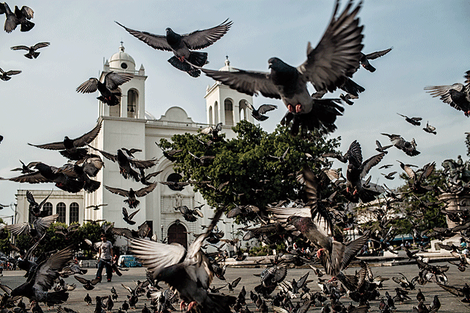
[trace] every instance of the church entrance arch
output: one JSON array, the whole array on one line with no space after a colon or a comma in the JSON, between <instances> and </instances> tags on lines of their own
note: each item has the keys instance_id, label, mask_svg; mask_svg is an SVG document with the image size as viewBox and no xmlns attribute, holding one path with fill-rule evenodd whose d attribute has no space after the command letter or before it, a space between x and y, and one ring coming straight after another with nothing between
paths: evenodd
<instances>
[{"instance_id":1,"label":"church entrance arch","mask_svg":"<svg viewBox=\"0 0 470 313\"><path fill-rule=\"evenodd\" d=\"M180 244L186 248L187 248L187 231L184 225L183 225L178 221L177 221L168 228L168 244L175 242Z\"/></svg>"}]
</instances>

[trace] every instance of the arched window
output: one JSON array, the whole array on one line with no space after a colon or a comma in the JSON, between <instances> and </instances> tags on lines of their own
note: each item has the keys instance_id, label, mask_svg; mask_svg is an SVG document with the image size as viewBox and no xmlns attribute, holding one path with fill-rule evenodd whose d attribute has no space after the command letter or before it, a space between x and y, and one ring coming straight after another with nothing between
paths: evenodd
<instances>
[{"instance_id":1,"label":"arched window","mask_svg":"<svg viewBox=\"0 0 470 313\"><path fill-rule=\"evenodd\" d=\"M239 102L239 111L240 121L242 120L246 120L247 118L247 108L246 99L245 101L244 99Z\"/></svg>"},{"instance_id":2,"label":"arched window","mask_svg":"<svg viewBox=\"0 0 470 313\"><path fill-rule=\"evenodd\" d=\"M218 102L216 101L214 105L214 124L217 124L219 121L219 117L218 112L219 114L218 110L219 112L218 106Z\"/></svg>"},{"instance_id":3,"label":"arched window","mask_svg":"<svg viewBox=\"0 0 470 313\"><path fill-rule=\"evenodd\" d=\"M180 191L184 189L184 186L182 185L178 185L177 182L181 182L180 181L182 177L180 174L176 173L173 173L168 176L167 181L168 182L175 183L167 186L172 190L176 191Z\"/></svg>"},{"instance_id":4,"label":"arched window","mask_svg":"<svg viewBox=\"0 0 470 313\"><path fill-rule=\"evenodd\" d=\"M70 209L69 216L69 224L76 223L74 222L79 222L79 207L78 203L74 202L70 204L70 206L69 211Z\"/></svg>"},{"instance_id":5,"label":"arched window","mask_svg":"<svg viewBox=\"0 0 470 313\"><path fill-rule=\"evenodd\" d=\"M224 103L225 121L225 125L233 125L233 105L232 100L229 99L225 99Z\"/></svg>"},{"instance_id":6,"label":"arched window","mask_svg":"<svg viewBox=\"0 0 470 313\"><path fill-rule=\"evenodd\" d=\"M168 234L167 232L168 238L168 244L175 242L180 244L186 248L187 248L187 232L185 226L180 223L178 219L177 221L168 228Z\"/></svg>"},{"instance_id":7,"label":"arched window","mask_svg":"<svg viewBox=\"0 0 470 313\"><path fill-rule=\"evenodd\" d=\"M209 122L208 120L209 125L212 125L213 123L213 109L211 105L209 108L209 114L208 112L209 116Z\"/></svg>"},{"instance_id":8,"label":"arched window","mask_svg":"<svg viewBox=\"0 0 470 313\"><path fill-rule=\"evenodd\" d=\"M46 202L43 206L43 208L47 213L48 217L50 215L52 215L53 206L50 202Z\"/></svg>"},{"instance_id":9,"label":"arched window","mask_svg":"<svg viewBox=\"0 0 470 313\"><path fill-rule=\"evenodd\" d=\"M137 115L138 95L139 97L137 90L133 89L131 89L128 91L127 100L127 117L131 118L135 118Z\"/></svg>"},{"instance_id":10,"label":"arched window","mask_svg":"<svg viewBox=\"0 0 470 313\"><path fill-rule=\"evenodd\" d=\"M57 222L65 223L66 221L66 207L65 203L61 202L57 204L56 209L56 213L59 214L58 219L57 217Z\"/></svg>"}]
</instances>

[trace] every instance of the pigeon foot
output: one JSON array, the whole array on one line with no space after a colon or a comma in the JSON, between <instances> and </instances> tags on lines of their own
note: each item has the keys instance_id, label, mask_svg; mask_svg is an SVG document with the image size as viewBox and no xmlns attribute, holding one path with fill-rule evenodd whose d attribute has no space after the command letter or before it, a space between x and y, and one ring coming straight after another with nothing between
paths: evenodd
<instances>
[{"instance_id":1,"label":"pigeon foot","mask_svg":"<svg viewBox=\"0 0 470 313\"><path fill-rule=\"evenodd\" d=\"M191 301L193 302L190 302L187 308L187 311L190 311L196 304L197 306L197 302L195 301Z\"/></svg>"}]
</instances>

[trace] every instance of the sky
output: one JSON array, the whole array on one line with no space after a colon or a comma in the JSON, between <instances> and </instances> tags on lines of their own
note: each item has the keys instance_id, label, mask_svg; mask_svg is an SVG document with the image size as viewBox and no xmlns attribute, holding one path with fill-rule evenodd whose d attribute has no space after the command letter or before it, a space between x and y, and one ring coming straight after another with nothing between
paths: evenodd
<instances>
[{"instance_id":1,"label":"sky","mask_svg":"<svg viewBox=\"0 0 470 313\"><path fill-rule=\"evenodd\" d=\"M207 87L215 82L209 77L194 78L172 67L167 61L173 54L169 52L155 50L126 32L115 21L133 29L164 35L167 26L182 34L215 26L229 18L234 24L225 36L205 50L209 55L208 69L222 68L227 55L233 67L249 70L268 71L267 59L275 56L296 67L306 60L307 42L316 46L330 21L335 2L331 0L307 0L285 1L278 0L198 1L104 1L87 0L71 1L30 0L25 2L7 2L11 7L27 5L33 9L35 26L30 32L20 32L19 27L10 34L0 30L0 67L4 70L22 70L21 74L12 77L10 81L0 81L0 134L5 137L0 146L0 177L13 177L19 173L10 170L20 165L19 161L40 161L60 167L66 160L57 153L32 147L26 143L39 144L63 140L64 136L75 138L92 129L98 117L98 94L79 94L74 90L89 77L98 77L104 61L117 52L121 42L136 62L137 70L142 63L148 77L146 83L146 110L158 119L172 106L182 107L195 122L206 123L204 95ZM390 141L380 133L401 134L407 141L415 137L421 155L410 157L393 147L380 164L394 164L389 170L371 169L372 182L394 187L404 184L399 178L389 181L380 174L396 170L401 173L397 160L422 166L434 160L440 169L443 160L461 155L466 161L465 132L470 130L469 120L463 114L425 92L424 86L463 83L465 71L470 70L468 30L470 26L470 2L465 0L365 1L358 15L364 28L363 53L368 53L393 47L389 54L372 62L377 69L373 74L361 68L352 78L366 89L352 106L345 105L344 115L337 118L337 130L329 137L341 137L341 151L345 152L354 139L361 144L364 160L375 154L375 141L379 140L384 145ZM14 204L17 189L53 189L53 184L32 185L0 180L0 204ZM278 109L268 113L269 119L260 125L271 133L287 110L280 101L259 96L254 98L254 107L267 103L278 104ZM23 51L14 51L9 48L15 45L31 45L48 40L51 46L39 50L40 56L35 60L25 59ZM423 126L417 127L407 123L396 113L422 117ZM421 129L428 122L437 128L437 135L428 134ZM13 214L9 207L0 211L0 217ZM332 167L345 169L345 165L335 162ZM339 91L327 96L337 98ZM0 15L0 25L4 20L4 15ZM340 12L347 2L342 1Z\"/></svg>"}]
</instances>

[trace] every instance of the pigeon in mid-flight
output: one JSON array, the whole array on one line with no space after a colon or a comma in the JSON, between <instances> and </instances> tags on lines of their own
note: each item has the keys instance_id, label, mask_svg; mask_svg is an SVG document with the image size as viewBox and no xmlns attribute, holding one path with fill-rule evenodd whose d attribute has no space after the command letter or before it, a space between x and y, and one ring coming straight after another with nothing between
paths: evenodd
<instances>
[{"instance_id":1,"label":"pigeon in mid-flight","mask_svg":"<svg viewBox=\"0 0 470 313\"><path fill-rule=\"evenodd\" d=\"M7 81L11 79L11 75L16 75L21 73L23 71L19 70L14 70L4 71L4 70L0 68L0 80Z\"/></svg>"},{"instance_id":2,"label":"pigeon in mid-flight","mask_svg":"<svg viewBox=\"0 0 470 313\"><path fill-rule=\"evenodd\" d=\"M275 56L267 61L272 72L259 72L236 69L232 71L220 71L200 68L206 75L238 91L252 96L259 93L266 97L281 99L292 114L308 114L313 111L313 118L330 123L341 113L327 114L322 106L317 105L320 99L313 98L307 88L307 83L311 81L317 92L333 91L340 87L353 85L346 73L353 73L359 66L361 56L363 33L363 26L359 26L359 19L357 15L361 7L361 2L354 9L350 0L343 12L337 16L340 1L336 1L333 16L323 36L314 49L309 41L307 48L307 60L298 67L293 67ZM357 94L357 90L347 90L351 94Z\"/></svg>"},{"instance_id":3,"label":"pigeon in mid-flight","mask_svg":"<svg viewBox=\"0 0 470 313\"><path fill-rule=\"evenodd\" d=\"M431 97L440 97L441 100L456 109L464 112L465 116L470 117L470 71L467 71L465 75L465 85L461 83L455 83L452 85L430 86L423 88L433 96Z\"/></svg>"},{"instance_id":4,"label":"pigeon in mid-flight","mask_svg":"<svg viewBox=\"0 0 470 313\"><path fill-rule=\"evenodd\" d=\"M219 25L205 30L199 30L186 34L181 35L175 32L170 28L166 28L166 35L157 35L146 32L139 31L128 28L117 22L115 22L132 35L155 49L174 52L174 56L168 60L173 66L180 70L187 72L190 76L195 77L200 76L201 72L197 67L201 67L208 63L207 60L208 54L205 52L196 52L190 50L198 50L210 46L227 33L233 23L227 19Z\"/></svg>"},{"instance_id":5,"label":"pigeon in mid-flight","mask_svg":"<svg viewBox=\"0 0 470 313\"><path fill-rule=\"evenodd\" d=\"M21 25L20 31L25 32L29 31L33 28L35 24L29 20L34 17L34 12L29 6L23 6L20 10L16 5L13 13L10 8L6 2L2 2L4 3L0 3L0 14L6 14L6 20L4 25L4 29L7 33L11 33L19 25Z\"/></svg>"},{"instance_id":6,"label":"pigeon in mid-flight","mask_svg":"<svg viewBox=\"0 0 470 313\"><path fill-rule=\"evenodd\" d=\"M257 109L250 103L246 102L248 107L252 110L252 115L256 120L261 121L268 119L268 116L264 115L266 113L273 110L277 109L277 107L276 105L268 104L263 104Z\"/></svg>"},{"instance_id":7,"label":"pigeon in mid-flight","mask_svg":"<svg viewBox=\"0 0 470 313\"><path fill-rule=\"evenodd\" d=\"M121 93L119 86L127 82L133 78L133 74L127 73L119 73L111 71L105 75L104 82L102 82L96 78L91 78L83 83L78 87L77 87L76 91L82 93L90 93L94 92L98 90L101 95L97 99L111 106L118 105L120 101Z\"/></svg>"},{"instance_id":8,"label":"pigeon in mid-flight","mask_svg":"<svg viewBox=\"0 0 470 313\"><path fill-rule=\"evenodd\" d=\"M71 160L79 160L85 157L87 154L88 148L82 148L93 141L99 133L101 128L101 122L98 122L92 130L77 138L72 139L67 136L65 136L63 141L43 144L38 145L27 143L29 145L43 149L54 150L59 150L62 155L67 158Z\"/></svg>"},{"instance_id":9,"label":"pigeon in mid-flight","mask_svg":"<svg viewBox=\"0 0 470 313\"><path fill-rule=\"evenodd\" d=\"M376 68L371 65L369 61L369 60L373 60L375 59L383 56L390 52L392 49L393 48L389 48L387 49L367 54L362 54L362 56L360 60L360 64L367 70L371 72L375 72L376 70Z\"/></svg>"},{"instance_id":10,"label":"pigeon in mid-flight","mask_svg":"<svg viewBox=\"0 0 470 313\"><path fill-rule=\"evenodd\" d=\"M48 42L40 42L32 46L20 45L11 47L12 50L24 50L29 51L24 55L26 58L33 59L33 58L36 59L39 55L40 53L35 50L46 47L50 45L50 43Z\"/></svg>"}]
</instances>

